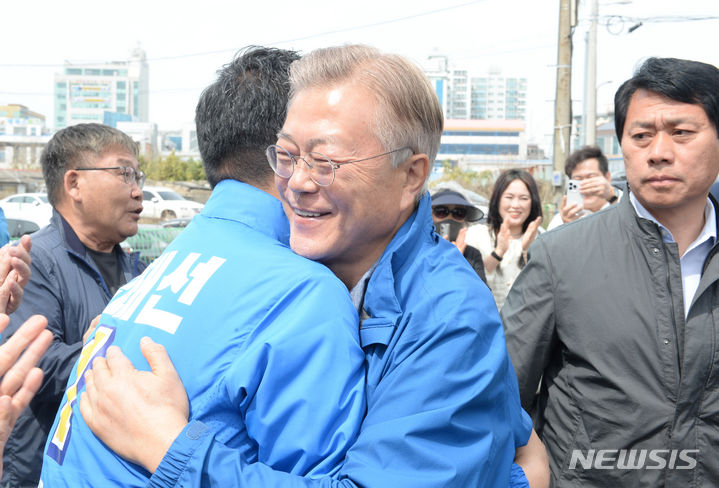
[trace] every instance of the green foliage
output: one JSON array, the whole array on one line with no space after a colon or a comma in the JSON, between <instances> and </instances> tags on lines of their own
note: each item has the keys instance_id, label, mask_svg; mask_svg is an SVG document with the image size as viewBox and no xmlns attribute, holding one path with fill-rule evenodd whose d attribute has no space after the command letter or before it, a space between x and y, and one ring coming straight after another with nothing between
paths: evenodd
<instances>
[{"instance_id":1,"label":"green foliage","mask_svg":"<svg viewBox=\"0 0 719 488\"><path fill-rule=\"evenodd\" d=\"M448 181L453 181L459 183L462 187L475 192L488 198L491 194L492 187L497 176L492 170L484 170L480 172L469 170L461 170L458 166L454 165L448 160L443 162L443 175L437 182Z\"/></svg>"},{"instance_id":2,"label":"green foliage","mask_svg":"<svg viewBox=\"0 0 719 488\"><path fill-rule=\"evenodd\" d=\"M174 152L163 158L159 157L148 160L141 155L139 159L140 167L146 174L148 179L162 181L194 181L207 179L201 161L196 161L191 158L186 161L179 158Z\"/></svg>"}]
</instances>

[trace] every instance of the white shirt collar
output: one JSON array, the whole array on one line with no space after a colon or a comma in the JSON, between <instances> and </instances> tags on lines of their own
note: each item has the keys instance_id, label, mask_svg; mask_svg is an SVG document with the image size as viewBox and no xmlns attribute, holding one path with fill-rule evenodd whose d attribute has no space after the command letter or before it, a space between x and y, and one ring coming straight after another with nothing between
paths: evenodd
<instances>
[{"instance_id":1,"label":"white shirt collar","mask_svg":"<svg viewBox=\"0 0 719 488\"><path fill-rule=\"evenodd\" d=\"M716 217L714 206L707 197L704 212L705 222L703 228L698 236L687 249L685 253L697 246L703 243L708 239L711 239L712 245L716 240L717 236ZM670 231L663 225L639 202L634 193L630 192L629 197L632 204L638 216L651 221L657 224L662 234L664 242L676 242Z\"/></svg>"}]
</instances>

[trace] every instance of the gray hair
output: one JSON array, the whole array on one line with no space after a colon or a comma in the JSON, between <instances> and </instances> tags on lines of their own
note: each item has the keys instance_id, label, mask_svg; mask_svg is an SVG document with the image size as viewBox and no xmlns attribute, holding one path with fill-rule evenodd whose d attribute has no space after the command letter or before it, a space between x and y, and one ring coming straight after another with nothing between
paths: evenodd
<instances>
[{"instance_id":1,"label":"gray hair","mask_svg":"<svg viewBox=\"0 0 719 488\"><path fill-rule=\"evenodd\" d=\"M395 168L412 154L425 153L432 165L438 151L443 128L443 116L439 101L427 78L416 65L400 55L383 53L372 47L361 45L347 45L314 50L290 66L290 104L298 93L304 89L337 85L350 81L365 87L374 94L377 104L372 131L387 151L407 146L412 149L393 153L392 162ZM427 191L427 181L421 195Z\"/></svg>"},{"instance_id":2,"label":"gray hair","mask_svg":"<svg viewBox=\"0 0 719 488\"><path fill-rule=\"evenodd\" d=\"M64 176L67 171L91 162L90 158L98 158L113 150L120 150L125 151L137 158L139 153L137 144L126 134L112 127L95 123L72 125L55 133L43 150L41 157L41 164L49 201L54 206L62 199L64 184Z\"/></svg>"}]
</instances>

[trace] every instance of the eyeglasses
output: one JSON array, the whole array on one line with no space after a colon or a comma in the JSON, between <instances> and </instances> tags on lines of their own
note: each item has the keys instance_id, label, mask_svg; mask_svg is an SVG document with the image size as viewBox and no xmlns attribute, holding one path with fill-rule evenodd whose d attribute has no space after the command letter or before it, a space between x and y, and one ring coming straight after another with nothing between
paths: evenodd
<instances>
[{"instance_id":1,"label":"eyeglasses","mask_svg":"<svg viewBox=\"0 0 719 488\"><path fill-rule=\"evenodd\" d=\"M141 171L136 171L133 167L125 166L116 166L112 167L79 167L74 169L78 171L107 170L122 170L125 184L131 185L134 181L141 190L144 185L146 177L145 173Z\"/></svg>"},{"instance_id":2,"label":"eyeglasses","mask_svg":"<svg viewBox=\"0 0 719 488\"><path fill-rule=\"evenodd\" d=\"M360 159L339 163L334 162L324 155L317 152L313 152L307 153L304 157L292 155L290 152L278 145L271 145L266 150L267 159L271 167L276 174L282 178L289 179L292 175L295 167L300 159L305 162L309 171L309 175L311 180L318 185L323 187L330 186L333 182L335 178L335 171L344 165L369 160L394 153L403 150L412 148L407 146L372 156Z\"/></svg>"},{"instance_id":3,"label":"eyeglasses","mask_svg":"<svg viewBox=\"0 0 719 488\"><path fill-rule=\"evenodd\" d=\"M479 208L472 206L456 206L450 209L450 208L444 205L438 205L432 208L433 217L439 220L443 220L447 218L451 215L454 220L461 222L475 222L481 220L484 216L484 212Z\"/></svg>"}]
</instances>

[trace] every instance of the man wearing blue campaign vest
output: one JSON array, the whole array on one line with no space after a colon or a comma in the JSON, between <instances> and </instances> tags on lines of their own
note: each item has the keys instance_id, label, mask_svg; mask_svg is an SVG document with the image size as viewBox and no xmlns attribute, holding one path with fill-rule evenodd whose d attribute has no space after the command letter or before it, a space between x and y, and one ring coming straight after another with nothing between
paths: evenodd
<instances>
[{"instance_id":1,"label":"man wearing blue campaign vest","mask_svg":"<svg viewBox=\"0 0 719 488\"><path fill-rule=\"evenodd\" d=\"M248 462L259 462L285 472L311 477L336 474L349 446L355 440L365 408L363 355L357 335L357 317L345 287L326 267L294 254L287 245L289 228L264 152L268 139L273 139L285 116L285 105L276 101L287 98L289 63L298 57L294 52L260 48L248 50L219 72L218 80L204 91L197 108L198 141L213 193L203 210L142 276L120 289L105 311L75 366L45 448L41 482L47 487L145 486L154 468L147 469L118 457L93 435L80 414L78 400L86 386L85 377L95 358L106 355L111 362L119 346L136 367L149 370L146 360L160 342L172 357L179 378L187 390L175 396L155 384L152 391L161 394L168 405L190 405L184 413L198 421L189 436L211 435L215 442L232 449ZM151 426L160 431L171 425L172 415ZM151 412L139 407L130 416L140 419ZM213 465L213 474L224 475L221 463ZM125 433L139 439L129 426ZM181 428L171 433L170 440L180 433Z\"/></svg>"}]
</instances>

